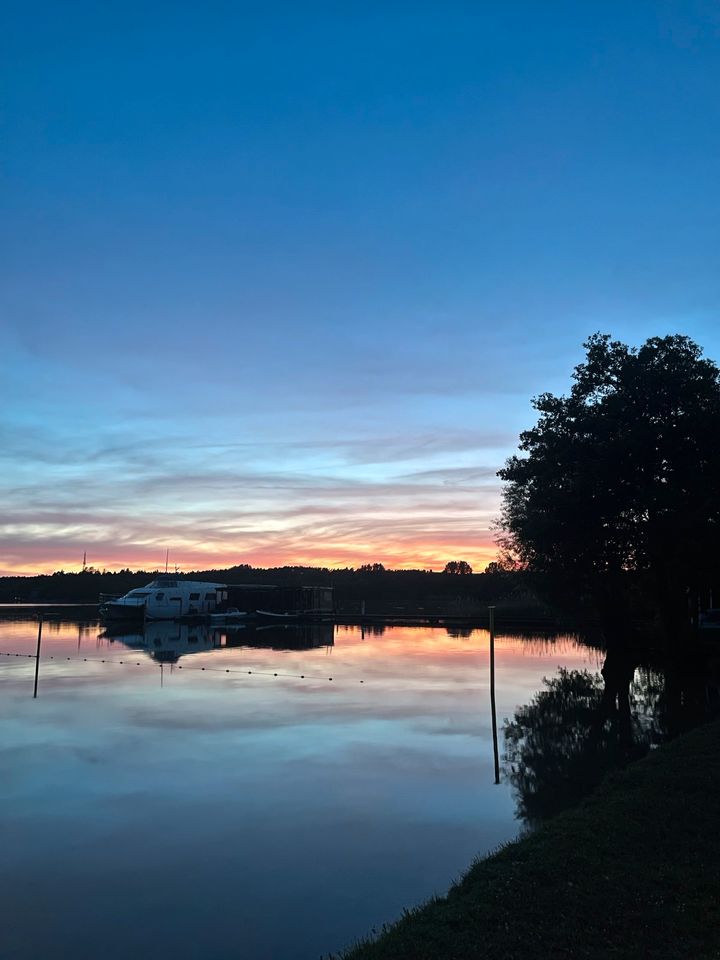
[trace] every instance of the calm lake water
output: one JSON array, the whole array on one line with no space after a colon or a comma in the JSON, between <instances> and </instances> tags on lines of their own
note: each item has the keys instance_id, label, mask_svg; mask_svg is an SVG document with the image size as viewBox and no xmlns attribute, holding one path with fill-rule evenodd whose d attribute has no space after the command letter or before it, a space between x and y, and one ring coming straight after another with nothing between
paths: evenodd
<instances>
[{"instance_id":1,"label":"calm lake water","mask_svg":"<svg viewBox=\"0 0 720 960\"><path fill-rule=\"evenodd\" d=\"M5 958L127 957L303 960L338 950L430 895L444 892L475 858L519 833L517 781L495 785L489 695L488 633L481 629L459 637L439 628L390 628L378 635L347 627L283 628L213 632L205 628L158 623L143 635L106 636L98 623L45 622L38 699L32 699L34 660L13 655L34 653L37 627L31 620L0 620L0 753L2 844L0 891L4 916L0 954ZM531 699L559 669L599 671L603 655L569 637L535 640L500 635L496 642L497 709L503 755L502 721Z\"/></svg>"}]
</instances>

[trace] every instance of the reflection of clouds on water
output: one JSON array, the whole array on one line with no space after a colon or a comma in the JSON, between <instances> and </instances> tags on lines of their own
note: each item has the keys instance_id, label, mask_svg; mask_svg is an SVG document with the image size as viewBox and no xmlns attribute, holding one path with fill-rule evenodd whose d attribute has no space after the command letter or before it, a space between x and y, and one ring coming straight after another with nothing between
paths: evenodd
<instances>
[{"instance_id":1,"label":"reflection of clouds on water","mask_svg":"<svg viewBox=\"0 0 720 960\"><path fill-rule=\"evenodd\" d=\"M134 922L157 923L165 943L169 915L178 924L177 902L186 903L187 877L192 877L196 895L186 914L194 929L208 914L224 944L233 936L239 898L247 912L245 928L267 943L279 901L292 930L315 929L327 913L364 928L397 897L399 907L442 890L477 855L513 837L518 830L510 782L494 787L488 687L488 633L482 629L456 638L442 628L389 628L380 636L341 626L330 632L334 646L299 645L289 628L250 632L213 631L205 626L156 624L148 631L109 638L99 626L57 622L44 640L39 700L32 700L32 671L0 671L4 696L0 701L0 776L4 785L5 863L12 883L0 881L0 896L14 915L22 916L29 882L58 924L72 908L64 893L83 887L87 936L94 937L94 918L112 914L132 881ZM597 652L568 637L523 640L503 634L496 641L497 703L501 721L538 692L543 677L559 667L596 672ZM0 623L0 649L35 650L35 622ZM161 667L152 657L158 639L181 658ZM127 955L128 941L118 933L118 955Z\"/></svg>"}]
</instances>

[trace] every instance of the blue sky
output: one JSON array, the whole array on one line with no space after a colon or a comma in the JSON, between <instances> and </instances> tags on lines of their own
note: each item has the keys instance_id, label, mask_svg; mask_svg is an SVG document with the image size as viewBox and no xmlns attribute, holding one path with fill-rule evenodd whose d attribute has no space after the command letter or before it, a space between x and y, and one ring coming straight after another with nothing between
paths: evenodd
<instances>
[{"instance_id":1,"label":"blue sky","mask_svg":"<svg viewBox=\"0 0 720 960\"><path fill-rule=\"evenodd\" d=\"M97 566L157 566L168 548L183 570L218 562L359 564L368 561L437 568L456 557L481 565L494 554L491 525L499 504L496 471L533 417L529 398L544 390L565 390L585 336L599 329L636 344L654 333L687 332L718 360L720 100L720 12L715 3L682 3L83 4L6 3L0 33L0 312L2 360L0 387L0 572L78 567L84 550Z\"/></svg>"}]
</instances>

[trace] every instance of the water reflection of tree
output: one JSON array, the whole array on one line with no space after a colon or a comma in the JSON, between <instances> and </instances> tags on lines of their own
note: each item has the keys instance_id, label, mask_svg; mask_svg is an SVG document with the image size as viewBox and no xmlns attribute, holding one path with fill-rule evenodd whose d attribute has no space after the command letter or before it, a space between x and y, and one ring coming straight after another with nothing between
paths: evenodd
<instances>
[{"instance_id":1,"label":"water reflection of tree","mask_svg":"<svg viewBox=\"0 0 720 960\"><path fill-rule=\"evenodd\" d=\"M705 657L665 660L661 672L637 665L641 655L632 653L633 644L616 640L607 647L601 674L561 669L556 677L544 680L544 687L529 704L518 709L512 721L505 721L505 772L516 792L518 816L531 826L573 805L594 789L610 769L620 766L645 754L654 745L669 739L720 713L720 661Z\"/></svg>"},{"instance_id":2,"label":"water reflection of tree","mask_svg":"<svg viewBox=\"0 0 720 960\"><path fill-rule=\"evenodd\" d=\"M518 816L531 826L573 805L594 789L610 769L643 755L653 743L662 738L657 719L657 704L663 688L661 678L649 671L635 673L633 663L608 657L600 675L584 671L560 670L556 677L544 680L544 687L529 704L518 709L512 721L504 721L506 773L516 792Z\"/></svg>"}]
</instances>

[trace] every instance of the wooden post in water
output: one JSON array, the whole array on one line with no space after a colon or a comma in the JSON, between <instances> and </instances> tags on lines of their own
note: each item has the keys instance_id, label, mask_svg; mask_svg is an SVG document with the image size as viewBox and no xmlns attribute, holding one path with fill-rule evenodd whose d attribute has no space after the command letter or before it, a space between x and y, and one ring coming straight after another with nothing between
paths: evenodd
<instances>
[{"instance_id":1,"label":"wooden post in water","mask_svg":"<svg viewBox=\"0 0 720 960\"><path fill-rule=\"evenodd\" d=\"M499 753L498 748L497 726L495 692L495 608L492 604L488 607L489 617L489 640L490 662L490 692L494 761L495 785L500 783Z\"/></svg>"},{"instance_id":2,"label":"wooden post in water","mask_svg":"<svg viewBox=\"0 0 720 960\"><path fill-rule=\"evenodd\" d=\"M37 640L36 659L34 683L34 689L33 698L37 698L40 656L43 619L42 614L40 614L39 619Z\"/></svg>"}]
</instances>

